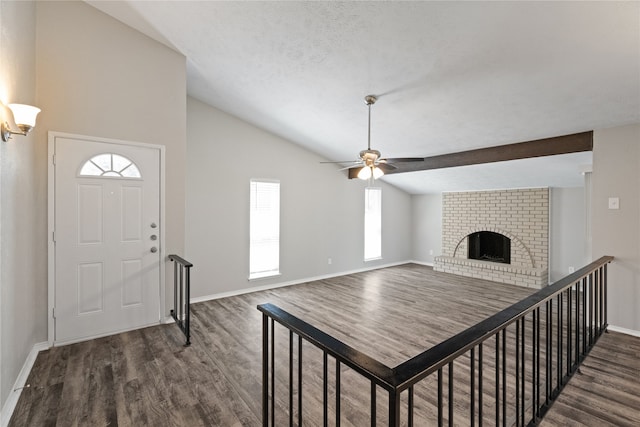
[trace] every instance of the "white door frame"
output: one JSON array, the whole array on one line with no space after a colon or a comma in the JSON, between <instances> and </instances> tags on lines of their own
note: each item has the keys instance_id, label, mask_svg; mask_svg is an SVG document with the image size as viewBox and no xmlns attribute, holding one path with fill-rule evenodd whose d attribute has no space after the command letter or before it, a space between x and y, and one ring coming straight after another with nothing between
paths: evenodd
<instances>
[{"instance_id":1,"label":"white door frame","mask_svg":"<svg viewBox=\"0 0 640 427\"><path fill-rule=\"evenodd\" d=\"M48 131L48 138L48 238L48 310L47 314L48 328L48 347L54 347L55 327L54 315L55 299L55 259L55 244L54 240L55 224L55 138L78 139L120 145L157 149L160 155L160 222L160 237L159 242L160 262L159 275L160 279L159 288L159 307L158 320L159 324L164 323L165 313L165 273L166 265L165 240L165 146L138 142L97 137L66 133L54 131ZM96 336L82 339L82 341L100 337ZM65 345L70 343L65 341Z\"/></svg>"}]
</instances>

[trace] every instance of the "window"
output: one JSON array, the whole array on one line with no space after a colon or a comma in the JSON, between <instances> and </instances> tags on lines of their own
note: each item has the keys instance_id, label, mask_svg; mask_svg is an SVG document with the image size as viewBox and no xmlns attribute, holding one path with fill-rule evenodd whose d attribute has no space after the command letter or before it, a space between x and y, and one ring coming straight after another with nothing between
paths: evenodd
<instances>
[{"instance_id":1,"label":"window","mask_svg":"<svg viewBox=\"0 0 640 427\"><path fill-rule=\"evenodd\" d=\"M367 261L381 258L382 235L381 218L382 205L381 202L382 188L367 187L365 191L364 246L364 260Z\"/></svg>"},{"instance_id":2,"label":"window","mask_svg":"<svg viewBox=\"0 0 640 427\"><path fill-rule=\"evenodd\" d=\"M280 220L280 182L251 180L250 185L250 272L249 279L254 279L272 276L279 274L279 242Z\"/></svg>"},{"instance_id":3,"label":"window","mask_svg":"<svg viewBox=\"0 0 640 427\"><path fill-rule=\"evenodd\" d=\"M136 165L129 159L120 155L111 153L97 155L86 162L82 167L79 176L104 177L137 178L141 178L140 172Z\"/></svg>"}]
</instances>

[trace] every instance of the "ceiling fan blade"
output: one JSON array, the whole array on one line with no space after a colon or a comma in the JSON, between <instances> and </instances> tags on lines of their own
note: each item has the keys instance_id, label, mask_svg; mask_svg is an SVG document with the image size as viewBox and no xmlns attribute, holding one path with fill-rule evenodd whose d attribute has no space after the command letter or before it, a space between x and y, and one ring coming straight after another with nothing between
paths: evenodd
<instances>
[{"instance_id":1,"label":"ceiling fan blade","mask_svg":"<svg viewBox=\"0 0 640 427\"><path fill-rule=\"evenodd\" d=\"M389 163L398 163L417 162L424 161L424 158L413 157L411 158L390 158L380 159L380 162Z\"/></svg>"},{"instance_id":2,"label":"ceiling fan blade","mask_svg":"<svg viewBox=\"0 0 640 427\"><path fill-rule=\"evenodd\" d=\"M396 167L390 164L384 163L380 163L376 165L379 168L384 172L386 173L392 170L398 169Z\"/></svg>"},{"instance_id":3,"label":"ceiling fan blade","mask_svg":"<svg viewBox=\"0 0 640 427\"><path fill-rule=\"evenodd\" d=\"M357 168L359 169L363 166L359 166L349 165L351 166L346 166L339 169L337 170L339 171L348 170L346 169Z\"/></svg>"},{"instance_id":4,"label":"ceiling fan blade","mask_svg":"<svg viewBox=\"0 0 640 427\"><path fill-rule=\"evenodd\" d=\"M341 164L354 163L358 163L362 160L349 160L345 161L323 161L319 162L322 164Z\"/></svg>"}]
</instances>

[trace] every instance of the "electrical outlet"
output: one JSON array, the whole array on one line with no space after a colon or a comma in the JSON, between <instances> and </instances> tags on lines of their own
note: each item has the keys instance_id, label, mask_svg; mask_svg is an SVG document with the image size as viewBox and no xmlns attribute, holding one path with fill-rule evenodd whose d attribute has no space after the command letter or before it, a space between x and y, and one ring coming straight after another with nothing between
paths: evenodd
<instances>
[{"instance_id":1,"label":"electrical outlet","mask_svg":"<svg viewBox=\"0 0 640 427\"><path fill-rule=\"evenodd\" d=\"M328 265L332 265L332 258L329 257L327 261L328 263Z\"/></svg>"},{"instance_id":2,"label":"electrical outlet","mask_svg":"<svg viewBox=\"0 0 640 427\"><path fill-rule=\"evenodd\" d=\"M568 271L569 273L573 273L575 272L575 268L573 266L569 266L571 267L568 267Z\"/></svg>"},{"instance_id":3,"label":"electrical outlet","mask_svg":"<svg viewBox=\"0 0 640 427\"><path fill-rule=\"evenodd\" d=\"M429 252L429 255L434 255L434 252L432 248Z\"/></svg>"}]
</instances>

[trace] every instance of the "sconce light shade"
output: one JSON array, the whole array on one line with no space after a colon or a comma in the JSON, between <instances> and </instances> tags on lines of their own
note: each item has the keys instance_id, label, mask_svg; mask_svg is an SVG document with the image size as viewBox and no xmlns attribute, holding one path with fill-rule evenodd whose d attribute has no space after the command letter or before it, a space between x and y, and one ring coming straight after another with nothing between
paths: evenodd
<instances>
[{"instance_id":1,"label":"sconce light shade","mask_svg":"<svg viewBox=\"0 0 640 427\"><path fill-rule=\"evenodd\" d=\"M22 104L9 104L8 106L11 110L13 114L16 125L22 129L23 126L29 126L29 129L35 127L36 121L36 117L41 110L38 108L33 106Z\"/></svg>"},{"instance_id":2,"label":"sconce light shade","mask_svg":"<svg viewBox=\"0 0 640 427\"><path fill-rule=\"evenodd\" d=\"M1 128L1 132L2 140L6 142L9 140L12 134L27 135L36 124L36 117L41 110L38 108L33 106L22 104L8 104L7 106L12 112L14 117L14 121L20 130L18 131L11 130L7 122L2 123Z\"/></svg>"}]
</instances>

